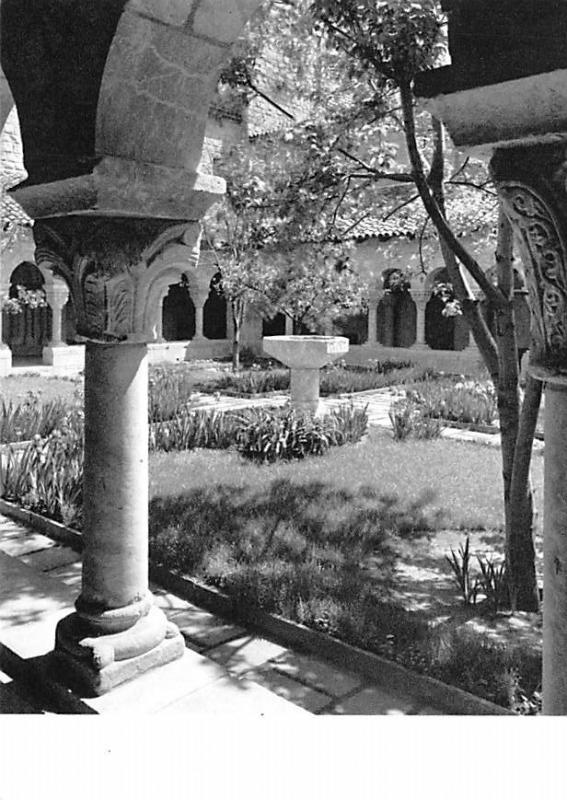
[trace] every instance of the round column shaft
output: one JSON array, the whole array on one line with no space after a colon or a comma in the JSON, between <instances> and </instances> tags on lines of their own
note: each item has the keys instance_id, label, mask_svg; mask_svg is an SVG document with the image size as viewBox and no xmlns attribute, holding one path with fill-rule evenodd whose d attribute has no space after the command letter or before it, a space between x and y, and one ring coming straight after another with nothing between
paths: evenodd
<instances>
[{"instance_id":1,"label":"round column shaft","mask_svg":"<svg viewBox=\"0 0 567 800\"><path fill-rule=\"evenodd\" d=\"M372 345L377 345L377 308L378 300L372 300L369 305L368 309L367 330L367 344Z\"/></svg>"},{"instance_id":2,"label":"round column shaft","mask_svg":"<svg viewBox=\"0 0 567 800\"><path fill-rule=\"evenodd\" d=\"M123 608L143 600L148 594L148 463L147 346L143 344L101 344L89 342L86 347L85 380L84 550L82 590L77 606L78 612ZM127 628L139 614L131 621L125 608L123 629Z\"/></svg>"},{"instance_id":3,"label":"round column shaft","mask_svg":"<svg viewBox=\"0 0 567 800\"><path fill-rule=\"evenodd\" d=\"M65 344L62 332L62 317L63 305L55 301L50 303L52 314L52 333L51 335L50 346L60 346Z\"/></svg>"},{"instance_id":4,"label":"round column shaft","mask_svg":"<svg viewBox=\"0 0 567 800\"><path fill-rule=\"evenodd\" d=\"M416 307L416 339L415 346L421 348L426 348L428 347L425 334L426 322L426 307L428 299L427 297L415 296L414 300Z\"/></svg>"},{"instance_id":5,"label":"round column shaft","mask_svg":"<svg viewBox=\"0 0 567 800\"><path fill-rule=\"evenodd\" d=\"M545 394L545 456L544 479L544 582L543 615L543 711L545 715L567 715L567 387L548 385Z\"/></svg>"}]
</instances>

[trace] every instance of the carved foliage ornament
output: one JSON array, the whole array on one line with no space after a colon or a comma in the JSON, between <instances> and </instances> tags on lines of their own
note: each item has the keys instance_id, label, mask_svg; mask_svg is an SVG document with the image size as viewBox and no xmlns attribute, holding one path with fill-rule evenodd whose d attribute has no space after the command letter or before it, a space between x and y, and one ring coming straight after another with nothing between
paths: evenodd
<instances>
[{"instance_id":1,"label":"carved foliage ornament","mask_svg":"<svg viewBox=\"0 0 567 800\"><path fill-rule=\"evenodd\" d=\"M512 181L498 183L499 193L506 212L520 240L532 313L532 333L534 340L530 361L530 369L535 376L547 380L567 381L567 253L559 220L541 196L531 187Z\"/></svg>"},{"instance_id":2,"label":"carved foliage ornament","mask_svg":"<svg viewBox=\"0 0 567 800\"><path fill-rule=\"evenodd\" d=\"M136 313L136 306L145 299L139 297L141 285L147 285L147 274L156 258L169 246L194 244L194 225L163 220L144 220L69 217L38 220L34 226L34 237L36 244L36 261L40 267L47 267L66 281L71 293L77 319L77 333L89 339L99 341L145 340L148 334Z\"/></svg>"}]
</instances>

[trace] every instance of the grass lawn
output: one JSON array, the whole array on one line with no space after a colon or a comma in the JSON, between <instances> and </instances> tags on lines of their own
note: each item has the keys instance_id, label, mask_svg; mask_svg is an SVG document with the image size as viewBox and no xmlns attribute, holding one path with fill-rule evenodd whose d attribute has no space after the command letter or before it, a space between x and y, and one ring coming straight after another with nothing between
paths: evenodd
<instances>
[{"instance_id":1,"label":"grass lawn","mask_svg":"<svg viewBox=\"0 0 567 800\"><path fill-rule=\"evenodd\" d=\"M509 692L501 687L510 671L510 643L538 644L540 636L537 619L518 625L483 623L478 606L465 610L444 558L469 532L472 553L501 556L503 549L500 451L492 448L444 440L395 443L387 432L374 430L363 443L338 448L321 457L268 466L245 463L233 452L204 451L152 455L150 466L150 538L154 559L221 588L242 603L256 605L337 636L366 649L387 654L417 669L427 661L429 673L504 703ZM477 649L470 650L467 637L457 647L449 670L432 651L431 623L439 630L455 629L455 622L476 625L484 633L492 626L505 646L494 658L499 677L486 689ZM542 457L534 456L533 479L539 494L543 483ZM539 671L530 660L531 692Z\"/></svg>"},{"instance_id":2,"label":"grass lawn","mask_svg":"<svg viewBox=\"0 0 567 800\"><path fill-rule=\"evenodd\" d=\"M70 377L48 377L31 374L0 376L0 397L7 401L22 402L30 391L39 395L45 403L58 398L73 402L77 399L77 392L82 396L83 386L83 379L82 375Z\"/></svg>"}]
</instances>

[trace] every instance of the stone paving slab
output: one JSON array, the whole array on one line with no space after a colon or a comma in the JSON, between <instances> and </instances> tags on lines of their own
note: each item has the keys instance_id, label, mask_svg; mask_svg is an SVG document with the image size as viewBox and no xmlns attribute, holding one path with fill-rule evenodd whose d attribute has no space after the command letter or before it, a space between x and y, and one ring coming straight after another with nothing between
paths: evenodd
<instances>
[{"instance_id":1,"label":"stone paving slab","mask_svg":"<svg viewBox=\"0 0 567 800\"><path fill-rule=\"evenodd\" d=\"M77 562L78 558L77 553L69 547L58 545L53 547L20 556L21 562L42 572L47 572L53 569L68 566Z\"/></svg>"},{"instance_id":2,"label":"stone paving slab","mask_svg":"<svg viewBox=\"0 0 567 800\"><path fill-rule=\"evenodd\" d=\"M334 714L349 715L405 715L415 713L416 703L416 698L400 695L381 689L376 686L371 686L365 688L348 698L343 699L336 703L333 712Z\"/></svg>"},{"instance_id":3,"label":"stone paving slab","mask_svg":"<svg viewBox=\"0 0 567 800\"><path fill-rule=\"evenodd\" d=\"M222 666L186 648L182 658L147 672L133 680L115 688L110 692L102 696L82 700L98 713L156 713L206 686L213 684L225 678L227 674Z\"/></svg>"},{"instance_id":4,"label":"stone paving slab","mask_svg":"<svg viewBox=\"0 0 567 800\"><path fill-rule=\"evenodd\" d=\"M326 662L313 657L289 651L278 657L271 659L270 666L276 671L313 688L324 692L331 697L339 698L362 686L362 678L354 673L342 670Z\"/></svg>"},{"instance_id":5,"label":"stone paving slab","mask_svg":"<svg viewBox=\"0 0 567 800\"><path fill-rule=\"evenodd\" d=\"M167 614L168 618L177 625L184 637L188 638L203 648L214 648L229 641L240 638L246 634L246 629L233 625L218 617L193 605L192 608Z\"/></svg>"},{"instance_id":6,"label":"stone paving slab","mask_svg":"<svg viewBox=\"0 0 567 800\"><path fill-rule=\"evenodd\" d=\"M57 547L56 542L48 537L41 534L29 531L20 527L20 533L15 535L12 533L5 535L0 531L0 550L10 556L19 557L38 551L50 549Z\"/></svg>"},{"instance_id":7,"label":"stone paving slab","mask_svg":"<svg viewBox=\"0 0 567 800\"><path fill-rule=\"evenodd\" d=\"M207 656L226 667L229 672L236 675L241 675L248 671L253 669L286 652L287 648L260 637L250 634L239 639L234 640L207 651Z\"/></svg>"},{"instance_id":8,"label":"stone paving slab","mask_svg":"<svg viewBox=\"0 0 567 800\"><path fill-rule=\"evenodd\" d=\"M188 695L165 708L161 709L162 713L189 714L213 714L217 715L230 714L248 715L256 717L292 716L303 715L309 713L298 706L279 697L274 693L246 679L227 676L199 690Z\"/></svg>"},{"instance_id":9,"label":"stone paving slab","mask_svg":"<svg viewBox=\"0 0 567 800\"><path fill-rule=\"evenodd\" d=\"M247 678L273 692L279 696L299 706L312 713L318 713L333 702L329 696L294 680L285 675L270 668L263 667L245 674Z\"/></svg>"},{"instance_id":10,"label":"stone paving slab","mask_svg":"<svg viewBox=\"0 0 567 800\"><path fill-rule=\"evenodd\" d=\"M0 551L0 641L22 658L29 658L44 654L53 648L55 626L58 620L74 610L73 604L76 597L76 591L23 563L18 559L7 555Z\"/></svg>"}]
</instances>

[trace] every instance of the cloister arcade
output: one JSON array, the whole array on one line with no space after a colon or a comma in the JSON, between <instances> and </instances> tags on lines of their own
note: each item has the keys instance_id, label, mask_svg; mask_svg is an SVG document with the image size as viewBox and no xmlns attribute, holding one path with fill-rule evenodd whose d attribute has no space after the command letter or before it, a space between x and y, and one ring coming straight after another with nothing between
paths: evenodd
<instances>
[{"instance_id":1,"label":"cloister arcade","mask_svg":"<svg viewBox=\"0 0 567 800\"><path fill-rule=\"evenodd\" d=\"M73 298L78 331L85 339L84 555L81 588L74 612L57 622L54 649L61 679L81 680L92 692L103 694L149 670L185 656L184 638L153 601L148 574L147 343L158 339L162 300L185 273L196 269L199 242L198 221L224 190L223 180L199 169L208 110L220 69L245 22L261 0L167 0L110 0L106 3L2 0L2 63L22 124L27 179L11 191L34 222L35 261L53 298L52 316L68 302L59 284L62 275ZM544 714L567 714L567 496L567 340L567 88L564 34L567 12L560 3L502 1L496 11L489 0L443 0L449 19L451 64L427 74L415 91L448 129L456 147L484 147L499 195L522 248L530 295L534 338L530 353L530 373L545 384L545 442L543 676ZM426 345L429 290L426 280L410 288L416 321L416 348ZM209 292L210 276L194 299L196 335L203 330L204 308ZM378 332L378 295L369 308L368 329ZM489 25L499 46L482 49ZM555 45L541 49L541 36Z\"/></svg>"}]
</instances>

